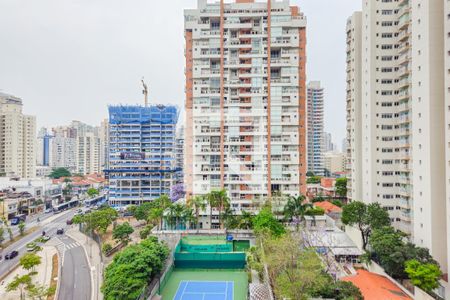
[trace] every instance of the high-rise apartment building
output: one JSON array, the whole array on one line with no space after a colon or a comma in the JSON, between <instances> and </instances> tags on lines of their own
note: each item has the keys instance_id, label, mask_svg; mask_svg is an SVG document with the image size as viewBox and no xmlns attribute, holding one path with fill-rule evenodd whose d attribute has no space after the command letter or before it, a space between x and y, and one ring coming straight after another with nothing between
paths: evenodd
<instances>
[{"instance_id":1,"label":"high-rise apartment building","mask_svg":"<svg viewBox=\"0 0 450 300\"><path fill-rule=\"evenodd\" d=\"M333 142L331 133L325 132L323 134L323 150L324 152L328 152L335 151L336 150L336 146Z\"/></svg>"},{"instance_id":2,"label":"high-rise apartment building","mask_svg":"<svg viewBox=\"0 0 450 300\"><path fill-rule=\"evenodd\" d=\"M446 108L444 104L445 118L445 137L446 139L444 144L446 156L445 160L446 176L445 174L446 195L445 200L447 204L446 210L447 234L446 238L447 242L447 266L450 266L450 201L450 153L450 1L445 1L443 10L444 14L444 34L445 38L444 47L444 55L445 59L444 66L444 80L445 84L444 88L445 98L444 100L447 107ZM450 298L450 288L447 286L446 290L447 294L446 296Z\"/></svg>"},{"instance_id":3,"label":"high-rise apartment building","mask_svg":"<svg viewBox=\"0 0 450 300\"><path fill-rule=\"evenodd\" d=\"M48 132L47 128L41 128L38 133L37 142L37 165L40 166L50 166L51 152L51 145L52 145L51 141L52 137Z\"/></svg>"},{"instance_id":4,"label":"high-rise apartment building","mask_svg":"<svg viewBox=\"0 0 450 300\"><path fill-rule=\"evenodd\" d=\"M324 147L324 90L319 81L310 81L307 86L307 150L308 171L312 172L316 175L322 176L324 173L324 165L323 161Z\"/></svg>"},{"instance_id":5,"label":"high-rise apartment building","mask_svg":"<svg viewBox=\"0 0 450 300\"><path fill-rule=\"evenodd\" d=\"M11 95L0 93L0 176L17 176L25 178L32 178L36 176L36 120L34 116L24 115L22 109L23 104L21 99Z\"/></svg>"},{"instance_id":6,"label":"high-rise apartment building","mask_svg":"<svg viewBox=\"0 0 450 300\"><path fill-rule=\"evenodd\" d=\"M175 162L175 136L178 117L178 109L173 106L156 105L147 107L139 106L109 106L109 168L105 171L109 179L109 203L113 206L124 206L132 204L137 204L157 198L164 194L169 195L171 187L175 182L177 169Z\"/></svg>"},{"instance_id":7,"label":"high-rise apartment building","mask_svg":"<svg viewBox=\"0 0 450 300\"><path fill-rule=\"evenodd\" d=\"M205 194L214 189L225 188L229 194L234 210L244 209L251 206L254 201L263 199L275 193L298 195L306 192L306 96L305 76L306 50L306 19L297 6L290 6L288 1L277 1L257 2L250 0L227 3L220 1L210 3L205 0L198 0L198 8L185 10L186 68L186 83L185 180L188 197L197 194Z\"/></svg>"},{"instance_id":8,"label":"high-rise apartment building","mask_svg":"<svg viewBox=\"0 0 450 300\"><path fill-rule=\"evenodd\" d=\"M106 169L108 168L108 163L109 149L108 151L109 143L109 124L108 119L104 119L101 123L99 131L100 143L100 162L101 172Z\"/></svg>"},{"instance_id":9,"label":"high-rise apartment building","mask_svg":"<svg viewBox=\"0 0 450 300\"><path fill-rule=\"evenodd\" d=\"M347 37L346 59L347 65L346 74L346 100L347 128L347 149L346 147L347 161L346 169L347 171L347 196L349 200L362 200L362 117L361 113L362 99L362 81L361 83L362 67L362 12L355 12L347 21L346 33Z\"/></svg>"},{"instance_id":10,"label":"high-rise apartment building","mask_svg":"<svg viewBox=\"0 0 450 300\"><path fill-rule=\"evenodd\" d=\"M444 24L448 27L448 13L443 13L449 1L437 0L420 1L412 0L393 1L364 1L360 28L353 15L347 28L347 38L353 39L348 45L357 49L348 53L347 67L350 85L347 96L351 107L349 126L350 153L356 155L361 151L361 168L352 166L352 192L356 181L361 193L361 199L366 202L380 202L389 212L394 226L408 234L416 245L429 248L433 256L441 265L443 271L447 273L447 260L449 255L447 225L450 216L445 214L448 203L446 199L450 184L446 177L448 146L444 141L448 135L448 125L445 121L446 107L444 99L448 92L448 70L444 66L449 54L448 43L448 32L444 33ZM358 30L361 30L361 46L356 45ZM356 131L357 127L361 128L361 135ZM351 163L356 163L352 156Z\"/></svg>"},{"instance_id":11,"label":"high-rise apartment building","mask_svg":"<svg viewBox=\"0 0 450 300\"><path fill-rule=\"evenodd\" d=\"M66 126L60 126L53 128L53 136L51 146L51 167L64 167L75 173L83 175L102 172L102 154L103 147L101 134L103 133L100 127L95 127L79 121L72 121L70 125Z\"/></svg>"},{"instance_id":12,"label":"high-rise apartment building","mask_svg":"<svg viewBox=\"0 0 450 300\"><path fill-rule=\"evenodd\" d=\"M336 175L336 173L341 173L346 171L346 156L344 153L338 152L326 152L323 154L324 176L328 177Z\"/></svg>"},{"instance_id":13,"label":"high-rise apartment building","mask_svg":"<svg viewBox=\"0 0 450 300\"><path fill-rule=\"evenodd\" d=\"M175 155L176 163L176 167L181 170L184 170L184 140L184 134L185 130L184 126L179 126L181 127L177 129L175 143L176 141ZM179 171L181 172L177 172L177 183L184 183L184 171Z\"/></svg>"}]
</instances>

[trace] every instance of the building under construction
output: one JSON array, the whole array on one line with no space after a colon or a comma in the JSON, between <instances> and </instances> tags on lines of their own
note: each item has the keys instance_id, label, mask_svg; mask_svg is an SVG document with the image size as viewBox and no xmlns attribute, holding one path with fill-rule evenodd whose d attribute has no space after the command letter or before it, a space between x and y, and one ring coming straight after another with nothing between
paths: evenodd
<instances>
[{"instance_id":1,"label":"building under construction","mask_svg":"<svg viewBox=\"0 0 450 300\"><path fill-rule=\"evenodd\" d=\"M177 173L182 171L176 167L175 156L175 143L176 127L179 115L178 107L173 106L155 105L149 106L128 105L124 106L109 106L109 169L105 170L109 180L109 203L113 206L123 206L153 200L163 194L169 195L171 186L175 183Z\"/></svg>"}]
</instances>

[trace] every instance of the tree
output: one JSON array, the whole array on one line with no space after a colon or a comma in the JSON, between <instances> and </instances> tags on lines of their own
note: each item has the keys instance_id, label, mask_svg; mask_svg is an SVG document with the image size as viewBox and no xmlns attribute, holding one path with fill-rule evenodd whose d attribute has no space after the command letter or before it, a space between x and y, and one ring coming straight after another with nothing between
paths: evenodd
<instances>
[{"instance_id":1,"label":"tree","mask_svg":"<svg viewBox=\"0 0 450 300\"><path fill-rule=\"evenodd\" d=\"M214 190L210 192L207 196L210 207L210 212L212 212L212 208L215 208L219 210L219 220L220 228L223 228L222 215L222 214L226 208L230 207L230 200L225 189L221 189L223 190ZM210 215L210 221L211 219L211 213ZM211 222L210 223L212 226Z\"/></svg>"},{"instance_id":2,"label":"tree","mask_svg":"<svg viewBox=\"0 0 450 300\"><path fill-rule=\"evenodd\" d=\"M21 276L16 275L12 281L7 285L6 290L7 292L12 291L19 290L20 292L20 298L21 300L25 299L24 292L24 291L30 287L31 287L32 283L31 276L28 274Z\"/></svg>"},{"instance_id":3,"label":"tree","mask_svg":"<svg viewBox=\"0 0 450 300\"><path fill-rule=\"evenodd\" d=\"M71 174L69 170L65 168L61 167L59 168L57 168L53 169L49 176L49 177L54 179L58 179L62 177L71 177Z\"/></svg>"},{"instance_id":4,"label":"tree","mask_svg":"<svg viewBox=\"0 0 450 300\"><path fill-rule=\"evenodd\" d=\"M194 196L193 198L189 199L188 203L187 203L189 207L193 208L195 213L196 223L195 221L196 227L196 229L198 229L199 223L199 215L200 211L204 211L206 208L207 204L207 200L202 196Z\"/></svg>"},{"instance_id":5,"label":"tree","mask_svg":"<svg viewBox=\"0 0 450 300\"><path fill-rule=\"evenodd\" d=\"M442 276L442 272L437 264L429 263L422 263L415 259L411 259L413 260L408 260L405 264L405 270L414 285L418 287L427 292L430 292L435 289L439 287L439 280Z\"/></svg>"},{"instance_id":6,"label":"tree","mask_svg":"<svg viewBox=\"0 0 450 300\"><path fill-rule=\"evenodd\" d=\"M238 219L238 228L241 229L246 229L246 230L254 228L253 227L253 221L254 215L251 213L243 210L241 215Z\"/></svg>"},{"instance_id":7,"label":"tree","mask_svg":"<svg viewBox=\"0 0 450 300\"><path fill-rule=\"evenodd\" d=\"M88 196L90 197L94 197L98 195L99 195L99 193L98 189L94 188L89 188L87 191Z\"/></svg>"},{"instance_id":8,"label":"tree","mask_svg":"<svg viewBox=\"0 0 450 300\"><path fill-rule=\"evenodd\" d=\"M117 211L110 207L105 207L107 208L102 208L96 211L83 215L78 215L73 218L73 223L78 224L83 224L86 226L86 230L90 231L94 230L103 233L105 233L108 227L117 219L118 215Z\"/></svg>"},{"instance_id":9,"label":"tree","mask_svg":"<svg viewBox=\"0 0 450 300\"><path fill-rule=\"evenodd\" d=\"M21 236L25 235L24 234L26 225L25 224L23 221L20 221L18 225L19 231Z\"/></svg>"},{"instance_id":10,"label":"tree","mask_svg":"<svg viewBox=\"0 0 450 300\"><path fill-rule=\"evenodd\" d=\"M13 233L11 228L9 227L11 226L7 226L8 235L11 242L13 239Z\"/></svg>"},{"instance_id":11,"label":"tree","mask_svg":"<svg viewBox=\"0 0 450 300\"><path fill-rule=\"evenodd\" d=\"M307 178L307 183L310 184L317 184L321 182L321 178L323 177L317 176L312 176Z\"/></svg>"},{"instance_id":12,"label":"tree","mask_svg":"<svg viewBox=\"0 0 450 300\"><path fill-rule=\"evenodd\" d=\"M127 244L129 241L129 237L134 231L133 227L127 222L124 223L115 227L113 231L113 238L122 242L122 243Z\"/></svg>"},{"instance_id":13,"label":"tree","mask_svg":"<svg viewBox=\"0 0 450 300\"><path fill-rule=\"evenodd\" d=\"M370 236L369 243L373 252L371 255L375 261L377 261L390 276L397 279L405 279L409 278L405 270L405 265L406 261L414 259L424 264L433 264L437 265L437 263L430 254L428 249L415 246L413 243L404 243L405 234L396 230L390 226L386 226L374 230Z\"/></svg>"},{"instance_id":14,"label":"tree","mask_svg":"<svg viewBox=\"0 0 450 300\"><path fill-rule=\"evenodd\" d=\"M5 237L4 239L5 230L3 226L0 226L0 246L1 248L3 241L4 243Z\"/></svg>"},{"instance_id":15,"label":"tree","mask_svg":"<svg viewBox=\"0 0 450 300\"><path fill-rule=\"evenodd\" d=\"M151 279L162 270L165 261L169 253L169 248L164 244L160 243L154 238L149 238L138 244L129 246L122 251L115 255L114 259L108 266L105 271L104 281L101 289L104 295L105 300L116 300L114 299L132 300L137 299L142 290Z\"/></svg>"},{"instance_id":16,"label":"tree","mask_svg":"<svg viewBox=\"0 0 450 300\"><path fill-rule=\"evenodd\" d=\"M344 178L337 178L335 184L335 191L338 196L342 197L346 197L347 193L347 178L343 177Z\"/></svg>"},{"instance_id":17,"label":"tree","mask_svg":"<svg viewBox=\"0 0 450 300\"><path fill-rule=\"evenodd\" d=\"M253 218L252 222L255 233L259 233L268 232L273 236L278 237L282 235L286 232L284 226L276 219L269 207L265 207Z\"/></svg>"},{"instance_id":18,"label":"tree","mask_svg":"<svg viewBox=\"0 0 450 300\"><path fill-rule=\"evenodd\" d=\"M305 196L301 195L297 197L291 196L290 196L284 208L284 215L286 219L287 220L292 221L294 220L298 222L302 222L304 220L304 216L307 210L312 208L313 207L311 203L304 203L305 201Z\"/></svg>"},{"instance_id":19,"label":"tree","mask_svg":"<svg viewBox=\"0 0 450 300\"><path fill-rule=\"evenodd\" d=\"M379 203L372 203L368 205L359 201L355 201L345 206L344 206L341 219L344 225L356 226L360 231L363 245L363 249L366 250L368 240L372 230L386 226L390 226L390 220L388 212L381 207Z\"/></svg>"},{"instance_id":20,"label":"tree","mask_svg":"<svg viewBox=\"0 0 450 300\"><path fill-rule=\"evenodd\" d=\"M54 295L56 291L56 287L48 287L48 288L44 285L40 285L32 284L28 289L28 296L33 299L44 300L42 299L47 299L47 297Z\"/></svg>"},{"instance_id":21,"label":"tree","mask_svg":"<svg viewBox=\"0 0 450 300\"><path fill-rule=\"evenodd\" d=\"M359 288L350 282L342 281L338 281L334 282L330 276L329 283L325 285L320 287L314 292L312 296L320 298L342 300L364 300L361 292Z\"/></svg>"},{"instance_id":22,"label":"tree","mask_svg":"<svg viewBox=\"0 0 450 300\"><path fill-rule=\"evenodd\" d=\"M144 220L147 222L152 209L156 206L155 205L153 202L145 202L137 206L133 209L133 215L136 219L137 220Z\"/></svg>"},{"instance_id":23,"label":"tree","mask_svg":"<svg viewBox=\"0 0 450 300\"><path fill-rule=\"evenodd\" d=\"M185 192L184 185L181 183L175 185L171 188L170 195L170 199L172 202L176 202L177 201L185 196Z\"/></svg>"},{"instance_id":24,"label":"tree","mask_svg":"<svg viewBox=\"0 0 450 300\"><path fill-rule=\"evenodd\" d=\"M41 257L33 253L27 253L21 257L19 261L19 263L24 269L28 271L32 270L34 271L35 266L41 264Z\"/></svg>"}]
</instances>

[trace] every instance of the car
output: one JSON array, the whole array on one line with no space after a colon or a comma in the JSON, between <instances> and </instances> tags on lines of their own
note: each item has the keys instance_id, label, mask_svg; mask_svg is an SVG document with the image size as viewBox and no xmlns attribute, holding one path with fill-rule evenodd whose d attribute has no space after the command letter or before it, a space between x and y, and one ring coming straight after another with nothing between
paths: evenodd
<instances>
[{"instance_id":1,"label":"car","mask_svg":"<svg viewBox=\"0 0 450 300\"><path fill-rule=\"evenodd\" d=\"M80 208L81 209L77 209L76 212L76 213L81 214L83 210Z\"/></svg>"},{"instance_id":2,"label":"car","mask_svg":"<svg viewBox=\"0 0 450 300\"><path fill-rule=\"evenodd\" d=\"M5 255L5 259L7 260L15 258L17 255L18 257L18 251L14 250Z\"/></svg>"},{"instance_id":3,"label":"car","mask_svg":"<svg viewBox=\"0 0 450 300\"><path fill-rule=\"evenodd\" d=\"M46 235L44 235L43 237L42 235L42 240L45 241L51 240L50 239L50 237Z\"/></svg>"},{"instance_id":4,"label":"car","mask_svg":"<svg viewBox=\"0 0 450 300\"><path fill-rule=\"evenodd\" d=\"M46 209L44 212L46 213L50 213L54 210L51 208Z\"/></svg>"},{"instance_id":5,"label":"car","mask_svg":"<svg viewBox=\"0 0 450 300\"><path fill-rule=\"evenodd\" d=\"M60 229L57 229L56 233L59 235L65 234L64 233L64 229L62 228L58 228Z\"/></svg>"},{"instance_id":6,"label":"car","mask_svg":"<svg viewBox=\"0 0 450 300\"><path fill-rule=\"evenodd\" d=\"M66 224L68 225L72 225L73 224L73 220L71 219L67 219Z\"/></svg>"}]
</instances>

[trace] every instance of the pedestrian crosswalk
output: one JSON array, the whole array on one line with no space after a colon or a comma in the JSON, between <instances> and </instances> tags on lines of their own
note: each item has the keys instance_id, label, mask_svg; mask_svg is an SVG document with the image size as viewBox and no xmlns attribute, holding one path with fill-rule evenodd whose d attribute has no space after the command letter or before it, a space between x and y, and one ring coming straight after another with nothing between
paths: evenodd
<instances>
[{"instance_id":1,"label":"pedestrian crosswalk","mask_svg":"<svg viewBox=\"0 0 450 300\"><path fill-rule=\"evenodd\" d=\"M62 241L61 239L57 238L55 238L55 245L59 252L63 253L64 252L71 249L81 246L79 242L72 242L67 244Z\"/></svg>"}]
</instances>

